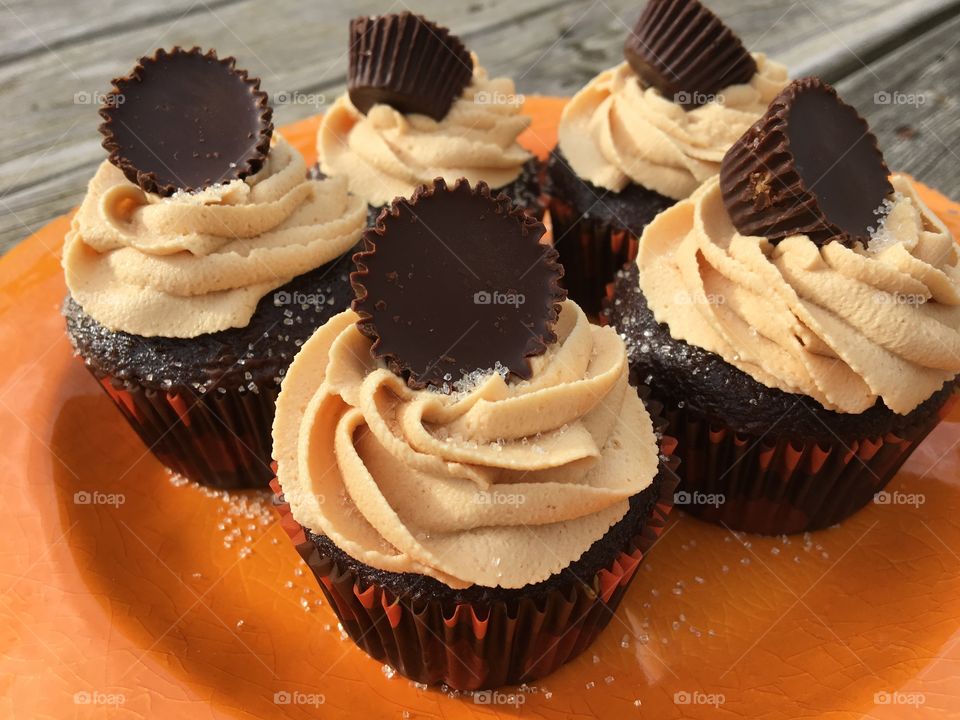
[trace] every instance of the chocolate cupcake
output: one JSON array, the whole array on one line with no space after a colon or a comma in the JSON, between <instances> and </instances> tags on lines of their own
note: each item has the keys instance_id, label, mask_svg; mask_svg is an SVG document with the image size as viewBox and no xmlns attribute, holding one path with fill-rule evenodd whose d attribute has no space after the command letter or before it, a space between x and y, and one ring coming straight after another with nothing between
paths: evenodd
<instances>
[{"instance_id":1,"label":"chocolate cupcake","mask_svg":"<svg viewBox=\"0 0 960 720\"><path fill-rule=\"evenodd\" d=\"M417 15L407 12L352 19L349 30L348 92L336 100L323 117L317 139L319 161L313 175L346 176L351 191L368 201L371 227L380 211L397 197L409 197L418 185L432 182L437 175L451 182L464 175L472 184L482 181L536 217L541 218L540 162L516 142L519 135L530 125L531 119L520 112L523 101L510 78L490 78L477 59L451 31Z\"/></svg>"},{"instance_id":2,"label":"chocolate cupcake","mask_svg":"<svg viewBox=\"0 0 960 720\"><path fill-rule=\"evenodd\" d=\"M606 316L627 343L633 382L651 385L653 397L664 404L671 434L678 438L682 485L676 501L692 514L736 529L770 534L799 532L832 526L868 503L946 413L960 372L960 269L956 244L946 226L924 205L905 176L891 176L866 122L826 84L810 77L790 84L724 157L721 174L708 180L690 197L664 212L644 230L636 263L618 274Z\"/></svg>"},{"instance_id":3,"label":"chocolate cupcake","mask_svg":"<svg viewBox=\"0 0 960 720\"><path fill-rule=\"evenodd\" d=\"M671 439L660 441L641 397L629 385L625 346L611 329L594 326L558 286L561 271L553 250L539 243L545 228L481 183L472 189L464 178L451 189L439 178L433 186L419 188L410 200L398 199L365 234L366 248L356 256L354 309L333 318L308 341L292 364L280 396L274 426L278 503L287 530L346 631L363 650L413 680L467 690L533 681L583 651L610 619L643 557L664 525L676 483ZM505 251L517 262L503 263Z\"/></svg>"},{"instance_id":4,"label":"chocolate cupcake","mask_svg":"<svg viewBox=\"0 0 960 720\"><path fill-rule=\"evenodd\" d=\"M636 258L638 238L655 215L691 194L704 180L717 174L725 151L765 110L770 101L787 83L787 70L760 54L750 55L733 32L697 0L650 0L624 46L625 62L598 75L572 98L563 111L558 131L558 144L547 163L545 184L555 243L566 271L565 282L571 296L588 314L596 314L616 272Z\"/></svg>"},{"instance_id":5,"label":"chocolate cupcake","mask_svg":"<svg viewBox=\"0 0 960 720\"><path fill-rule=\"evenodd\" d=\"M63 308L72 347L148 447L171 470L197 482L221 488L266 487L272 477L270 431L281 380L300 345L325 321L348 307L353 295L349 282L350 256L365 224L366 205L349 194L344 179L308 181L303 157L272 129L270 106L257 81L214 53L176 48L141 59L129 76L117 79L102 108L104 144L111 154L95 173L64 242L63 265L69 294ZM194 102L197 96L217 99L205 105Z\"/></svg>"}]
</instances>

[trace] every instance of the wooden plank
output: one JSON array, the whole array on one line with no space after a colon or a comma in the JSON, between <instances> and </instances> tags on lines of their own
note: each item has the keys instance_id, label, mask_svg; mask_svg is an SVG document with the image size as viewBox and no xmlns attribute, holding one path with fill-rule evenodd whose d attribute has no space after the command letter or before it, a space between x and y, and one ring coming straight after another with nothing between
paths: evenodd
<instances>
[{"instance_id":1,"label":"wooden plank","mask_svg":"<svg viewBox=\"0 0 960 720\"><path fill-rule=\"evenodd\" d=\"M907 172L955 200L960 200L960 18L954 18L897 49L880 60L837 83L837 88L846 100L857 107L869 122L892 169Z\"/></svg>"},{"instance_id":2,"label":"wooden plank","mask_svg":"<svg viewBox=\"0 0 960 720\"><path fill-rule=\"evenodd\" d=\"M268 14L260 3L247 0L197 12L180 23L167 18L147 18L143 27L137 26L116 35L93 35L74 41L65 38L54 53L43 52L0 64L0 86L8 106L19 109L9 121L0 121L0 197L9 216L0 221L0 250L24 236L27 230L75 205L82 195L86 179L103 156L97 132L96 106L82 103L107 87L109 78L127 69L132 59L160 44L203 44L238 56L243 64L262 77L265 88L273 94L299 92L332 100L343 88L345 65L345 26L348 18L361 12L386 11L386 2L336 3L304 3L282 0L272 3ZM456 29L492 72L515 76L521 93L570 94L601 69L620 61L623 36L635 20L639 5L635 0L484 0L468 6L432 0L418 3L416 9ZM717 0L710 4L743 36L749 47L797 60L816 56L824 67L823 38L830 37L838 59L853 57L847 48L880 18L885 20L875 37L894 31L905 33L917 22L960 5L960 0L801 0L788 6L774 0ZM286 123L323 109L308 102L276 107L277 122ZM91 0L78 0L74 6L89 10ZM892 18L900 18L901 26L893 27Z\"/></svg>"},{"instance_id":3,"label":"wooden plank","mask_svg":"<svg viewBox=\"0 0 960 720\"><path fill-rule=\"evenodd\" d=\"M3 0L0 6L0 63L8 62L38 53L53 52L69 43L94 37L115 37L134 28L152 25L160 22L189 21L188 18L204 11L204 5L196 0L166 0L162 3L146 2L130 2L126 0L99 0L95 4L90 2L66 2L62 0ZM206 5L216 9L241 0L207 0Z\"/></svg>"},{"instance_id":4,"label":"wooden plank","mask_svg":"<svg viewBox=\"0 0 960 720\"><path fill-rule=\"evenodd\" d=\"M219 9L208 4L204 12L180 22L170 18L111 37L96 35L47 53L0 64L0 87L8 107L19 108L0 123L0 253L51 218L75 206L82 197L87 179L104 156L96 128L99 122L95 97L109 87L109 79L128 70L132 60L159 45L198 44L240 57L242 64L263 79L263 87L274 95L293 95L293 91L316 94L316 88L331 87L330 100L342 90L346 61L346 27L350 16L404 8L403 3L366 0L346 6L340 3L306 4L292 0L276 0L266 15L263 4L248 0ZM478 0L467 6L436 0L422 0L416 8L439 22L453 26L471 45L473 37L497 30L513 20L558 10L575 0ZM307 103L276 106L276 120L280 125L310 115L323 108ZM90 14L90 0L83 0L75 4Z\"/></svg>"},{"instance_id":5,"label":"wooden plank","mask_svg":"<svg viewBox=\"0 0 960 720\"><path fill-rule=\"evenodd\" d=\"M298 0L276 0L266 16L263 4L250 0L217 10L213 8L184 20L139 28L115 37L98 36L20 61L0 64L0 84L7 106L17 108L0 126L0 193L9 194L56 175L60 170L94 165L103 155L97 147L97 96L108 89L110 79L129 70L134 59L160 45L200 45L238 56L242 65L261 78L265 89L274 95L287 95L344 82L347 21L357 13L385 9L385 2L360 2L345 8L344 4L303 3ZM486 0L465 16L462 6L436 0L420 3L431 16L456 26L468 37L517 16L521 11L536 14L551 6L564 6L549 0ZM318 111L314 104L284 104L276 108L277 123L287 123Z\"/></svg>"},{"instance_id":6,"label":"wooden plank","mask_svg":"<svg viewBox=\"0 0 960 720\"><path fill-rule=\"evenodd\" d=\"M885 43L911 37L931 24L960 12L960 0L800 0L790 3L765 0L714 0L708 3L741 36L752 51L764 52L791 67L794 77L819 72L832 82L853 69L859 69L875 49L885 47ZM519 29L531 36L546 36L550 41L521 42L510 32L491 38L486 55L496 57L508 68L513 67L520 91L547 94L571 94L600 70L621 61L623 38L636 19L638 3L618 0L569 6L560 13L519 24Z\"/></svg>"},{"instance_id":7,"label":"wooden plank","mask_svg":"<svg viewBox=\"0 0 960 720\"><path fill-rule=\"evenodd\" d=\"M888 8L875 7L867 24L854 17L838 28L824 19L821 23L823 32L804 43L802 47L789 49L780 56L791 67L794 77L817 75L833 83L859 70L919 36L935 28L960 12L960 0L932 0L922 3L895 3Z\"/></svg>"}]
</instances>

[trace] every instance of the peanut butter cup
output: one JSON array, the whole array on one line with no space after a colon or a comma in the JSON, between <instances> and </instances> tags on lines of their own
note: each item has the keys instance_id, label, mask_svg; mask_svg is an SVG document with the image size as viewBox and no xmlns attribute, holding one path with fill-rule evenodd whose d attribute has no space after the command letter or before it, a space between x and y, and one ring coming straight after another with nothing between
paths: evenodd
<instances>
[{"instance_id":1,"label":"peanut butter cup","mask_svg":"<svg viewBox=\"0 0 960 720\"><path fill-rule=\"evenodd\" d=\"M756 63L737 35L698 0L650 0L625 43L624 56L631 67L647 84L658 89L666 97L688 109L710 102L726 86L750 82L757 69Z\"/></svg>"},{"instance_id":2,"label":"peanut butter cup","mask_svg":"<svg viewBox=\"0 0 960 720\"><path fill-rule=\"evenodd\" d=\"M501 368L518 378L529 379L531 371L529 358L543 353L556 338L553 328L566 293L558 284L563 272L554 249L539 242L546 228L512 204L505 194L493 195L482 181L474 189L462 178L450 189L440 177L430 186L420 186L410 200L399 198L381 212L375 227L364 231L365 250L354 255L358 269L351 277L357 297L352 306L360 316L359 329L375 341L370 351L417 390L429 385L447 390L457 381L473 372Z\"/></svg>"},{"instance_id":3,"label":"peanut butter cup","mask_svg":"<svg viewBox=\"0 0 960 720\"><path fill-rule=\"evenodd\" d=\"M99 128L104 137L103 147L110 152L109 159L131 181L147 192L169 196L180 190L188 192L246 177L257 172L264 164L273 130L272 113L266 93L260 90L260 80L237 68L233 57L218 58L215 51L175 47L171 50L158 49L152 56L143 57L128 75L115 79L100 111L103 122Z\"/></svg>"},{"instance_id":4,"label":"peanut butter cup","mask_svg":"<svg viewBox=\"0 0 960 720\"><path fill-rule=\"evenodd\" d=\"M433 23L422 16L405 13L351 19L347 86L350 100L357 109L366 114L377 103L384 103L403 113L420 113L439 121L445 116L453 103L470 81L473 69L472 58L461 41L446 28Z\"/></svg>"},{"instance_id":5,"label":"peanut butter cup","mask_svg":"<svg viewBox=\"0 0 960 720\"><path fill-rule=\"evenodd\" d=\"M879 225L881 208L893 191L888 177L889 170L868 125L855 109L842 101L833 87L817 78L805 78L793 81L773 101L765 114L727 152L721 164L720 181L724 202L734 225L743 235L762 236L775 242L794 234L803 234L819 245L835 240L844 244L868 243L872 227Z\"/></svg>"}]
</instances>

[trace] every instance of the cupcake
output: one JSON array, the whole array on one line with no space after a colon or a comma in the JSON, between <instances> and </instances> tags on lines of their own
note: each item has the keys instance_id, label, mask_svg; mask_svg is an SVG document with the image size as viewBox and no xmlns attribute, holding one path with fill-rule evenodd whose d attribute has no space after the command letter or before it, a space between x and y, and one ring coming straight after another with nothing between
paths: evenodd
<instances>
[{"instance_id":1,"label":"cupcake","mask_svg":"<svg viewBox=\"0 0 960 720\"><path fill-rule=\"evenodd\" d=\"M762 114L772 99L787 83L787 70L760 54L750 55L735 34L697 0L649 0L624 48L626 61L597 75L564 108L558 130L558 144L547 162L546 184L554 242L565 270L565 283L572 297L588 314L596 314L615 273L635 258L641 231L658 213L690 195L703 182L718 173L725 152Z\"/></svg>"},{"instance_id":2,"label":"cupcake","mask_svg":"<svg viewBox=\"0 0 960 720\"><path fill-rule=\"evenodd\" d=\"M658 447L654 425L638 393L629 386L625 345L610 328L595 327L558 286L562 271L551 248L538 244L545 227L481 184L473 188L462 178L450 190L440 178L408 199L397 199L365 235L366 249L356 256L354 308L333 318L306 343L291 366L280 395L274 429L278 499L284 525L350 637L366 652L414 681L470 690L530 681L544 675L584 650L605 626L665 520L676 483L668 438Z\"/></svg>"},{"instance_id":3,"label":"cupcake","mask_svg":"<svg viewBox=\"0 0 960 720\"><path fill-rule=\"evenodd\" d=\"M270 432L279 385L294 354L315 329L348 307L354 295L349 283L350 255L365 224L366 204L349 194L344 179L307 180L304 158L272 129L270 108L257 80L213 52L175 48L142 59L129 76L117 79L102 108L104 145L111 153L98 169L66 236L62 261L69 293L64 305L68 336L76 352L147 446L170 470L198 483L223 488L266 487L272 477Z\"/></svg>"},{"instance_id":4,"label":"cupcake","mask_svg":"<svg viewBox=\"0 0 960 720\"><path fill-rule=\"evenodd\" d=\"M736 529L771 534L812 530L838 523L872 500L947 411L960 369L960 273L957 245L946 227L925 205L904 175L890 175L867 123L824 82L810 78L792 82L724 157L720 175L710 178L690 197L659 215L643 232L637 261L617 277L607 317L627 343L633 381L651 385L653 396L665 405L670 433L678 438L682 487L676 501L692 514Z\"/></svg>"},{"instance_id":5,"label":"cupcake","mask_svg":"<svg viewBox=\"0 0 960 720\"><path fill-rule=\"evenodd\" d=\"M373 225L379 212L397 197L409 197L418 185L432 182L438 175L450 182L465 176L472 184L482 181L540 219L541 215L539 161L516 142L519 135L530 125L531 119L521 113L522 100L510 78L490 78L477 59L451 31L417 15L407 12L352 19L349 30L348 92L336 100L322 119L317 140L319 161L313 172L318 175L346 177L351 192L365 199L369 206L369 225Z\"/></svg>"}]
</instances>

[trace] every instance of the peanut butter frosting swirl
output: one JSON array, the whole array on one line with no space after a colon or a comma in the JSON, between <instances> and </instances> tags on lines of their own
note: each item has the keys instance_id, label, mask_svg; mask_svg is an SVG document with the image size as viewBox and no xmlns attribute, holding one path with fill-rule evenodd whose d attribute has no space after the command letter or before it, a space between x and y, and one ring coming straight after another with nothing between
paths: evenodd
<instances>
[{"instance_id":1,"label":"peanut butter frosting swirl","mask_svg":"<svg viewBox=\"0 0 960 720\"><path fill-rule=\"evenodd\" d=\"M107 161L100 165L67 235L62 259L69 291L86 313L108 328L144 336L189 337L247 325L261 298L276 287L343 254L357 243L365 222L366 206L360 198L349 196L344 179L307 180L304 158L277 134L263 169L248 178L166 198L147 193L127 180L121 171Z\"/></svg>"},{"instance_id":2,"label":"peanut butter frosting swirl","mask_svg":"<svg viewBox=\"0 0 960 720\"><path fill-rule=\"evenodd\" d=\"M318 134L318 153L324 174L347 177L350 191L365 198L370 206L384 205L399 196L409 197L419 184L429 184L439 176L449 183L466 176L471 185L484 180L492 189L501 188L518 179L524 164L533 156L517 143L517 138L530 124L530 117L523 115L513 81L508 78L489 78L474 56L473 79L441 121L419 114L403 114L386 104L376 104L365 116L355 108L346 94L338 98L323 118Z\"/></svg>"},{"instance_id":3,"label":"peanut butter frosting swirl","mask_svg":"<svg viewBox=\"0 0 960 720\"><path fill-rule=\"evenodd\" d=\"M564 108L558 130L559 147L578 176L596 186L619 192L632 182L677 200L688 197L703 181L719 172L721 160L728 149L765 111L772 100L788 83L787 68L768 59L762 54L754 54L758 70L749 84L729 85L708 102L689 110L649 86L625 63L602 72L577 93Z\"/></svg>"},{"instance_id":4,"label":"peanut butter frosting swirl","mask_svg":"<svg viewBox=\"0 0 960 720\"><path fill-rule=\"evenodd\" d=\"M628 498L649 486L658 469L658 451L651 420L636 392L628 385L625 347L613 330L590 325L580 308L566 300L557 325L559 340L545 355L533 359L532 380L508 384L499 372L480 373L473 383L452 394L410 389L404 381L369 357L370 341L357 330L357 315L349 310L331 319L303 347L288 372L278 402L273 434L280 484L297 522L326 536L350 556L380 570L426 574L454 587L481 586L516 588L543 580L574 562L628 511Z\"/></svg>"},{"instance_id":5,"label":"peanut butter frosting swirl","mask_svg":"<svg viewBox=\"0 0 960 720\"><path fill-rule=\"evenodd\" d=\"M644 230L639 256L640 286L657 320L668 325L672 336L715 353L766 386L812 397L827 409L848 413L862 413L881 398L888 408L902 415L910 412L960 372L960 273L956 243L947 228L922 202L905 176L891 177L895 193L867 248L831 242L819 247L804 235L791 236L774 245L764 238L738 234L725 210L717 178L711 178L690 198L665 211Z\"/></svg>"}]
</instances>

